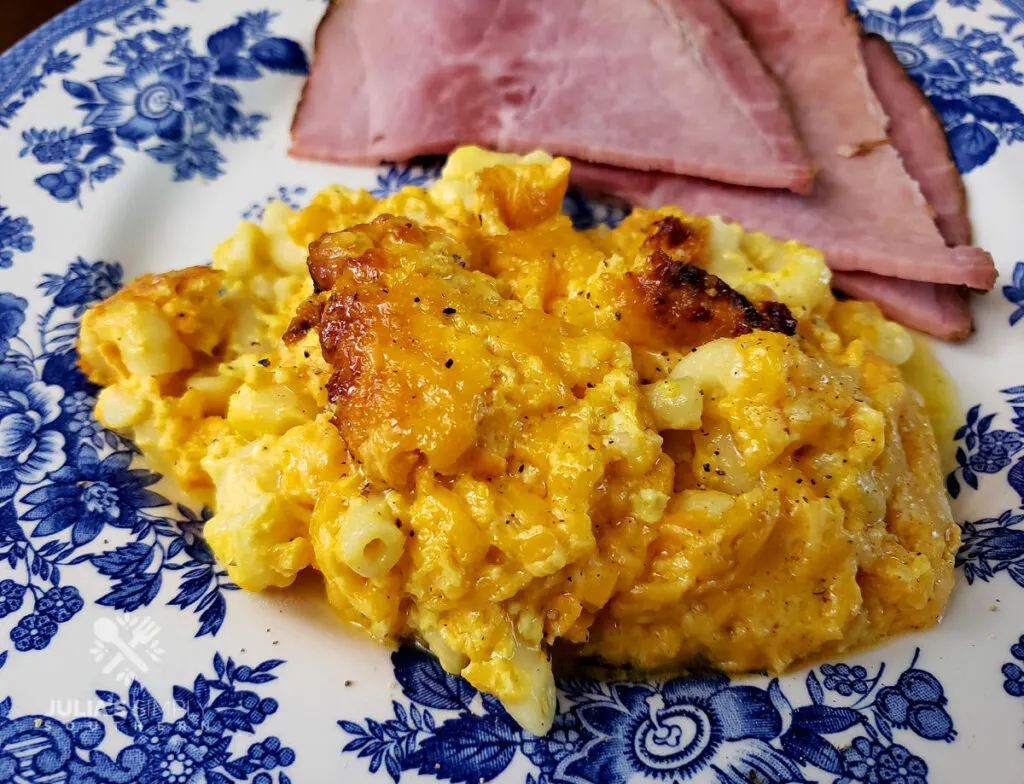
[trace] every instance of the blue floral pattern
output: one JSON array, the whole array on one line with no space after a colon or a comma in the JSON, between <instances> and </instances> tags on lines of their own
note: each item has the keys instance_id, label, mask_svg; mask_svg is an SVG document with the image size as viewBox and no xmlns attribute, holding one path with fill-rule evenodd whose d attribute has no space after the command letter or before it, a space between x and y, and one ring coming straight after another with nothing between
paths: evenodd
<instances>
[{"instance_id":1,"label":"blue floral pattern","mask_svg":"<svg viewBox=\"0 0 1024 784\"><path fill-rule=\"evenodd\" d=\"M55 51L51 50L39 66L37 72L28 78L22 86L17 90L16 97L9 98L4 102L0 102L0 128L7 128L13 118L24 105L26 101L45 87L46 80L55 74L68 73L72 71L79 55L73 54L66 50Z\"/></svg>"},{"instance_id":2,"label":"blue floral pattern","mask_svg":"<svg viewBox=\"0 0 1024 784\"><path fill-rule=\"evenodd\" d=\"M1004 664L1001 670L1004 680L1003 687L1006 693L1015 698L1024 698L1024 650L1024 635L1021 635L1016 642L1010 648L1010 653L1014 661Z\"/></svg>"},{"instance_id":3,"label":"blue floral pattern","mask_svg":"<svg viewBox=\"0 0 1024 784\"><path fill-rule=\"evenodd\" d=\"M545 739L524 735L494 699L445 674L424 655L403 649L392 658L403 694L379 721L370 709L340 723L339 745L352 763L396 781L418 775L460 782L526 777L528 783L715 780L719 784L819 780L831 784L920 783L943 778L929 751L958 737L941 681L916 661L893 668L841 662L823 663L799 679L732 681L720 676L662 682L562 681L557 725ZM156 475L138 467L134 447L101 428L91 414L96 391L75 367L74 339L82 310L121 286L122 269L86 254L60 274L45 275L33 297L24 290L0 292L0 660L37 657L68 624L83 623L92 603L128 611L164 600L197 615L197 635L215 635L225 618L227 592L234 589L199 537L209 511L194 512L156 493ZM264 125L263 106L239 86L272 73L305 73L308 64L298 43L273 34L274 16L264 11L213 20L200 37L171 9L196 0L85 0L0 59L0 130L20 122L32 97L48 88L67 105L54 119L24 121L8 135L29 165L26 187L60 201L89 205L88 193L144 157L157 162L169 181L221 177L234 141L258 137ZM0 781L45 777L72 781L287 784L297 754L280 739L260 732L279 707L263 688L280 670L276 660L248 667L217 655L211 672L172 690L176 712L136 681L120 693L102 692L103 720L11 715L11 700L0 702ZM1022 79L1016 46L1024 41L1022 0L947 0L945 4L980 13L958 28L934 1L901 0L891 9L855 2L868 27L888 37L943 117L960 170L969 172L1024 136L1020 102L1004 98ZM1024 499L1024 386L1003 390L1013 418L987 404L972 409L959 433L957 466L947 481L957 497L1004 480ZM968 583L1024 584L1024 505L966 522L958 562ZM0 268L23 263L44 218L6 198L0 208ZM1009 698L1024 698L1024 641L1022 637L1002 656L981 662ZM562 209L580 229L618 222L626 212L622 204L592 202L570 190ZM378 197L435 179L439 165L381 168L372 191ZM1024 266L1021 261L1002 287L1012 327L1024 317ZM246 208L244 218L257 221L272 197L297 207L306 189L288 186ZM104 65L87 73L82 61L110 52Z\"/></svg>"},{"instance_id":4,"label":"blue floral pattern","mask_svg":"<svg viewBox=\"0 0 1024 784\"><path fill-rule=\"evenodd\" d=\"M229 784L235 782L290 784L290 778L282 769L292 766L297 754L274 734L249 744L243 752L236 740L239 733L251 734L279 709L275 698L261 696L255 688L274 681L282 660L267 660L252 668L215 654L213 676L197 675L190 688L176 685L173 690L173 715L166 715L163 705L137 680L132 682L125 698L113 692L101 690L95 693L103 705L101 712L129 744L106 754L108 724L96 718L82 717L66 722L42 714L11 717L12 701L9 697L0 702L0 781L66 780L70 782L134 782L138 784Z\"/></svg>"},{"instance_id":5,"label":"blue floral pattern","mask_svg":"<svg viewBox=\"0 0 1024 784\"><path fill-rule=\"evenodd\" d=\"M8 209L0 204L0 269L12 267L15 253L25 253L32 250L34 244L33 227L26 217L10 215Z\"/></svg>"},{"instance_id":6,"label":"blue floral pattern","mask_svg":"<svg viewBox=\"0 0 1024 784\"><path fill-rule=\"evenodd\" d=\"M1015 264L1012 276L1012 282L1008 285L1003 286L1002 291L1003 295L1009 302L1015 306L1015 310L1011 314L1009 318L1009 326L1015 326L1024 316L1024 262L1019 261Z\"/></svg>"},{"instance_id":7,"label":"blue floral pattern","mask_svg":"<svg viewBox=\"0 0 1024 784\"><path fill-rule=\"evenodd\" d=\"M65 437L53 424L61 414L60 400L63 396L62 388L42 381L24 368L5 366L0 368L0 501L10 501L19 487L38 484L65 462Z\"/></svg>"},{"instance_id":8,"label":"blue floral pattern","mask_svg":"<svg viewBox=\"0 0 1024 784\"><path fill-rule=\"evenodd\" d=\"M272 201L282 201L294 210L298 210L302 206L301 199L307 192L307 187L299 185L300 186L279 186L277 190L260 201L252 203L241 215L244 220L258 223L262 218L265 209Z\"/></svg>"},{"instance_id":9,"label":"blue floral pattern","mask_svg":"<svg viewBox=\"0 0 1024 784\"><path fill-rule=\"evenodd\" d=\"M969 585L977 581L987 582L1004 573L1018 585L1024 589L1024 386L1015 386L1002 390L1013 413L1012 430L992 429L998 414L982 415L981 407L976 405L968 411L965 424L954 434L958 444L956 455L957 467L947 478L947 487L954 498L960 496L964 489L961 481L973 490L979 490L980 475L995 475L1005 473L1005 479L1021 499L1021 507L1006 510L997 516L962 522L962 545L957 557L957 565L962 568Z\"/></svg>"},{"instance_id":10,"label":"blue floral pattern","mask_svg":"<svg viewBox=\"0 0 1024 784\"><path fill-rule=\"evenodd\" d=\"M270 35L269 27L275 15L267 11L246 13L206 38L206 54L196 54L188 27L173 27L165 31L151 29L115 40L108 61L117 72L91 80L91 84L65 79L62 88L79 103L76 108L85 113L81 128L31 129L23 131L21 156L32 155L39 164L55 167L34 181L58 201L79 203L83 186L93 187L117 175L125 165L124 152L140 151L173 169L174 180L189 180L198 175L211 180L222 174L224 158L217 141L258 138L266 114L243 112L241 95L230 82L260 79L266 71L304 75L309 69L302 46L290 39Z\"/></svg>"},{"instance_id":11,"label":"blue floral pattern","mask_svg":"<svg viewBox=\"0 0 1024 784\"><path fill-rule=\"evenodd\" d=\"M0 562L10 573L0 581L0 618L8 619L10 641L18 651L41 650L84 607L79 588L64 582L68 570L88 565L111 583L109 590L95 601L103 606L129 612L154 602L168 573L180 571L180 586L168 604L199 613L198 635L213 634L220 628L226 613L225 592L235 589L198 534L209 512L199 515L149 489L160 479L158 474L132 466L134 447L101 428L92 417L95 390L77 368L74 347L78 318L88 305L112 294L121 284L122 273L120 265L77 258L63 275L46 274L38 288L51 304L34 322L39 351L21 334L26 322L27 300L9 293L0 293L0 531ZM101 532L115 545L96 547Z\"/></svg>"},{"instance_id":12,"label":"blue floral pattern","mask_svg":"<svg viewBox=\"0 0 1024 784\"><path fill-rule=\"evenodd\" d=\"M954 437L958 445L955 455L957 466L946 478L947 490L954 499L959 497L963 490L962 482L972 489L977 490L979 486L979 475L1000 473L1013 463L1008 479L1018 493L1024 500L1024 464L1019 456L1024 449L1024 386L1001 390L1014 410L1013 430L992 429L996 414L982 415L980 405L973 406L967 413L965 424L956 431Z\"/></svg>"},{"instance_id":13,"label":"blue floral pattern","mask_svg":"<svg viewBox=\"0 0 1024 784\"><path fill-rule=\"evenodd\" d=\"M993 0L1004 9L1001 13L992 14L990 18L1003 24L1003 33L1010 34L1017 32L1017 26L1024 22L1024 3L1020 0ZM963 5L975 10L979 9L980 0L949 0L953 5ZM1013 40L1024 43L1024 35L1017 35Z\"/></svg>"},{"instance_id":14,"label":"blue floral pattern","mask_svg":"<svg viewBox=\"0 0 1024 784\"><path fill-rule=\"evenodd\" d=\"M432 161L424 163L392 164L385 165L382 171L377 174L375 186L369 192L376 198L380 199L396 193L404 187L411 186L426 188L441 175L442 162L436 161Z\"/></svg>"},{"instance_id":15,"label":"blue floral pattern","mask_svg":"<svg viewBox=\"0 0 1024 784\"><path fill-rule=\"evenodd\" d=\"M0 128L7 128L12 120L30 99L46 87L50 76L72 72L80 56L65 49L56 49L51 42L63 41L75 33L84 33L85 45L90 48L98 39L108 37L114 32L126 33L138 25L155 22L161 19L167 0L84 0L47 25L61 32L53 38L38 33L21 41L0 59Z\"/></svg>"},{"instance_id":16,"label":"blue floral pattern","mask_svg":"<svg viewBox=\"0 0 1024 784\"><path fill-rule=\"evenodd\" d=\"M1020 586L1024 587L1024 514L1007 509L999 516L964 522L962 526L962 545L957 557L957 565L963 568L965 578L972 585L976 579L986 583L1001 573L1005 573Z\"/></svg>"},{"instance_id":17,"label":"blue floral pattern","mask_svg":"<svg viewBox=\"0 0 1024 784\"><path fill-rule=\"evenodd\" d=\"M478 782L495 780L519 756L532 765L529 781L539 784L626 781L636 782L685 781L708 771L722 784L775 783L805 781L805 772L828 776L836 784L863 782L927 782L928 764L902 744L919 740L954 742L956 734L942 685L931 673L917 667L917 655L895 679L885 679L885 664L870 675L865 668L829 664L807 674L804 694L795 700L786 695L777 679L765 687L733 682L723 676L687 677L661 682L601 681L578 678L560 683L560 709L550 734L540 739L522 731L492 696L478 693L463 680L446 674L434 658L413 649L401 649L392 656L393 669L407 701L392 703L392 719L337 722L349 738L342 750L368 760L370 772L384 770L397 783L407 771L455 782ZM850 683L864 684L857 688L841 688Z\"/></svg>"},{"instance_id":18,"label":"blue floral pattern","mask_svg":"<svg viewBox=\"0 0 1024 784\"><path fill-rule=\"evenodd\" d=\"M936 0L919 0L904 8L894 7L887 12L867 8L858 2L857 6L865 29L888 38L900 60L931 101L944 124L956 164L964 174L987 162L1002 144L1010 144L1024 140L1024 113L1006 97L987 91L991 87L1024 84L1024 75L1019 70L1017 53L1006 44L1000 32L962 26L951 32L946 30L935 12ZM1018 6L1018 2L1004 0L1004 6Z\"/></svg>"},{"instance_id":19,"label":"blue floral pattern","mask_svg":"<svg viewBox=\"0 0 1024 784\"><path fill-rule=\"evenodd\" d=\"M1003 678L1003 690L1011 697L1024 700L1024 634L1021 634L1015 643L1010 646L1009 653L1013 660L1003 664L1000 671Z\"/></svg>"}]
</instances>

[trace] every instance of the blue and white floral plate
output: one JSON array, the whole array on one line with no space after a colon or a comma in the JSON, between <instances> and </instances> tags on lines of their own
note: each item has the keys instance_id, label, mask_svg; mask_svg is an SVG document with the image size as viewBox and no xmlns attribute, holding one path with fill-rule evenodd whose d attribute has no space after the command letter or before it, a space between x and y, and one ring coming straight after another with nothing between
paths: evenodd
<instances>
[{"instance_id":1,"label":"blue and white floral plate","mask_svg":"<svg viewBox=\"0 0 1024 784\"><path fill-rule=\"evenodd\" d=\"M978 334L964 346L937 348L958 383L967 410L948 484L965 531L958 586L941 627L778 679L681 679L666 683L564 682L555 730L542 740L524 734L470 688L415 651L387 652L340 627L311 589L259 596L236 592L199 537L203 517L162 493L159 477L144 468L130 445L99 428L90 415L94 391L75 367L74 340L81 311L141 272L200 263L240 217L255 218L272 197L296 203L335 180L384 193L437 174L420 168L373 170L314 165L286 158L288 128L324 4L315 0L84 0L0 57L0 548L0 782L133 782L189 784L409 781L499 782L660 782L892 784L1024 782L1024 267L1020 230L1024 185L1024 3L1019 0L884 0L856 5L868 28L885 35L940 109L970 191L978 238L1000 263L1000 287L977 304ZM566 204L581 223L609 217L579 199Z\"/></svg>"}]
</instances>

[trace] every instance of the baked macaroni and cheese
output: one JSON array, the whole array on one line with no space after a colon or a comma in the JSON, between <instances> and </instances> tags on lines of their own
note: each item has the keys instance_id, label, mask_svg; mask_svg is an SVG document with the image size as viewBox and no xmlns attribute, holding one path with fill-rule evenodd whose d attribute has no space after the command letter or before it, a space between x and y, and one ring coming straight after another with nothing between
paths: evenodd
<instances>
[{"instance_id":1,"label":"baked macaroni and cheese","mask_svg":"<svg viewBox=\"0 0 1024 784\"><path fill-rule=\"evenodd\" d=\"M306 568L321 572L329 601L341 617L383 642L414 638L434 651L444 668L497 697L525 728L541 735L556 711L551 657L593 656L613 665L646 668L709 666L728 672L781 671L793 663L934 623L949 595L958 536L942 483L937 447L921 396L900 372L916 348L911 336L866 303L834 300L822 256L815 250L672 209L636 210L617 228L577 232L560 210L570 163L537 152L522 158L462 147L430 189L410 188L378 201L365 192L329 187L298 213L278 202L215 249L213 265L141 277L84 315L80 343L83 369L103 388L96 408L101 423L132 438L154 466L214 513L204 534L233 579L246 590L286 587Z\"/></svg>"}]
</instances>

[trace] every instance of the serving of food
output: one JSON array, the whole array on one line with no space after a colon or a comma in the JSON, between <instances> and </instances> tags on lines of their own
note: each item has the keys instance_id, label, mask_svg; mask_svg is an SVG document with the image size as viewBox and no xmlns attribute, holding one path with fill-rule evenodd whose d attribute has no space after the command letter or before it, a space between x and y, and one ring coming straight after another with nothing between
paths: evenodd
<instances>
[{"instance_id":1,"label":"serving of food","mask_svg":"<svg viewBox=\"0 0 1024 784\"><path fill-rule=\"evenodd\" d=\"M319 571L337 614L385 643L415 639L434 653L447 671L496 696L523 728L543 736L555 717L552 651L643 669L708 666L728 672L781 671L795 662L934 623L948 599L960 533L950 514L936 443L921 394L899 370L916 349L910 334L861 301L836 302L820 252L673 209L636 210L616 228L578 232L560 211L571 164L538 152L519 158L470 147L456 150L430 190L410 187L382 200L340 187L321 191L298 213L278 202L215 249L213 265L141 277L84 313L79 344L82 368L103 389L96 400L98 421L130 438L155 467L213 512L203 534L235 583L249 591L290 585L307 566Z\"/></svg>"},{"instance_id":2,"label":"serving of food","mask_svg":"<svg viewBox=\"0 0 1024 784\"><path fill-rule=\"evenodd\" d=\"M42 164L64 167L26 179L24 208L0 209L0 267L18 263L0 308L0 568L0 619L12 623L0 670L16 709L0 707L0 779L201 783L395 780L572 782L870 782L1016 781L1024 655L1021 645L1024 467L1018 324L1023 283L1004 209L1020 197L1011 183L970 185L977 243L962 178L1015 140L1009 97L953 91L949 69L919 67L908 29L959 53L1024 102L1007 47L964 25L980 11L919 2L902 10L778 0L524 0L337 0L323 9L286 5L205 22L195 9L86 0L0 60L0 147L34 92L21 72L62 73L84 129L23 128L15 175ZM75 628L95 661L66 667ZM105 66L83 53L104 36L116 37ZM31 205L78 202L66 224ZM981 154L986 122L1000 114L997 148ZM56 48L82 37L82 72ZM89 201L109 179L118 204ZM45 683L28 659L53 662ZM30 691L51 704L18 707Z\"/></svg>"}]
</instances>

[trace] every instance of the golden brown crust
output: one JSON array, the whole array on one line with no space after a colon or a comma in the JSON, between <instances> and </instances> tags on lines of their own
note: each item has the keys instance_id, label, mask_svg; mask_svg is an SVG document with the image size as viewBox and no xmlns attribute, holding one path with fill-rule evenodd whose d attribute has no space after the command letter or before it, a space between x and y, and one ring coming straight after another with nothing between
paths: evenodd
<instances>
[{"instance_id":1,"label":"golden brown crust","mask_svg":"<svg viewBox=\"0 0 1024 784\"><path fill-rule=\"evenodd\" d=\"M316 286L323 291L304 302L286 333L285 340L299 340L314 328L318 331L321 353L333 372L326 386L328 398L334 405L334 423L355 453L376 448L366 440L392 427L392 422L421 418L439 428L445 405L419 393L426 377L439 390L441 379L463 379L447 372L460 355L446 340L430 349L442 333L450 333L456 308L465 315L464 304L453 301L460 292L448 281L456 271L463 272L468 249L439 230L387 214L343 231L324 235L310 246L309 269ZM402 484L419 456L413 449L399 449L381 469L393 483Z\"/></svg>"},{"instance_id":2,"label":"golden brown crust","mask_svg":"<svg viewBox=\"0 0 1024 784\"><path fill-rule=\"evenodd\" d=\"M632 325L634 332L639 328L661 337L664 345L676 348L683 346L695 347L718 338L734 337L760 329L794 335L796 322L786 305L776 302L753 303L716 276L702 269L707 248L709 226L703 221L685 222L676 216L668 216L651 224L653 231L642 245L640 253L647 256L643 272L627 274L634 287L641 315L633 319L647 323Z\"/></svg>"},{"instance_id":3,"label":"golden brown crust","mask_svg":"<svg viewBox=\"0 0 1024 784\"><path fill-rule=\"evenodd\" d=\"M373 406L382 399L383 390L379 374L361 372L374 348L385 336L394 348L415 344L416 340L403 320L404 309L419 302L419 297L410 296L398 306L389 289L407 278L438 265L455 265L462 268L469 251L455 240L437 229L422 226L407 218L384 214L367 223L360 224L344 231L325 234L310 245L308 266L316 293L301 305L284 335L285 343L296 343L312 329L318 329L323 357L335 370L327 386L329 400L336 404L336 419L344 432L355 420L352 412ZM387 378L388 394L395 395L395 378Z\"/></svg>"},{"instance_id":4,"label":"golden brown crust","mask_svg":"<svg viewBox=\"0 0 1024 784\"><path fill-rule=\"evenodd\" d=\"M328 383L328 397L333 402L353 394L360 374L362 359L371 331L386 328L386 320L381 308L360 299L359 293L352 294L336 292L332 294L323 310L320 326L320 343L324 358L335 369Z\"/></svg>"},{"instance_id":5,"label":"golden brown crust","mask_svg":"<svg viewBox=\"0 0 1024 784\"><path fill-rule=\"evenodd\" d=\"M291 345L301 340L312 329L319 327L325 303L322 297L318 294L301 303L282 338L286 345Z\"/></svg>"},{"instance_id":6,"label":"golden brown crust","mask_svg":"<svg viewBox=\"0 0 1024 784\"><path fill-rule=\"evenodd\" d=\"M700 265L704 264L707 252L707 245L710 229L706 221L685 221L673 215L669 215L652 223L647 230L654 229L648 236L642 246L645 251L654 252L659 250L671 255L674 260L681 262Z\"/></svg>"},{"instance_id":7,"label":"golden brown crust","mask_svg":"<svg viewBox=\"0 0 1024 784\"><path fill-rule=\"evenodd\" d=\"M427 242L427 233L418 225L407 219L384 214L370 222L359 226L358 231L328 233L311 243L309 249L308 266L316 292L328 291L334 288L341 275L347 271L355 283L363 283L375 281L389 267L388 252L392 250L400 251L400 246L420 246Z\"/></svg>"}]
</instances>

